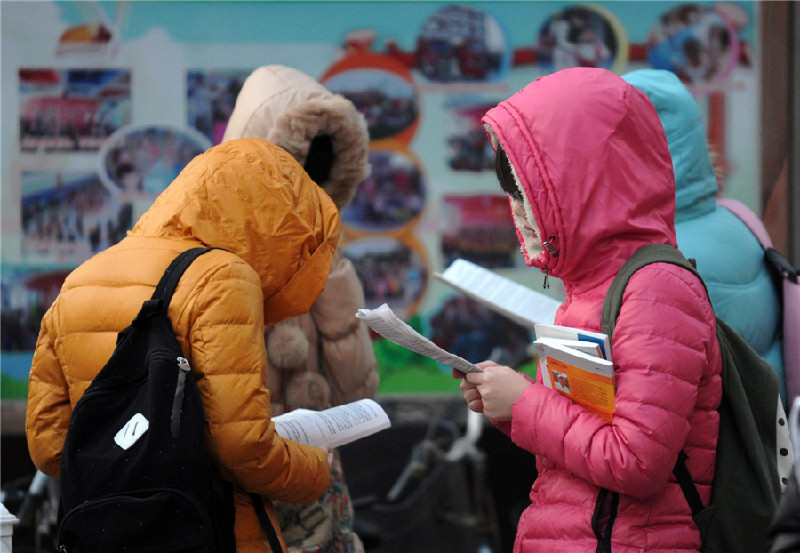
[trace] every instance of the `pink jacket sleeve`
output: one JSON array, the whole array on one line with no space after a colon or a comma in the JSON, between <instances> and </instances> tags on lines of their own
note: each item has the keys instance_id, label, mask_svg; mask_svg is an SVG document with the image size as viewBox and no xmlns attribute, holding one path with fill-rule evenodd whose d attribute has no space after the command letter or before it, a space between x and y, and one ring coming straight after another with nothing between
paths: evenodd
<instances>
[{"instance_id":1,"label":"pink jacket sleeve","mask_svg":"<svg viewBox=\"0 0 800 553\"><path fill-rule=\"evenodd\" d=\"M679 451L683 448L691 427L690 420L697 409L713 411L720 398L698 398L698 390L703 379L718 377L721 362L716 334L716 322L702 284L688 272L670 265L656 264L640 270L629 282L613 337L612 356L615 365L616 397L613 421L608 423L538 382L528 388L513 407L511 438L518 445L596 485L643 499L666 486ZM705 438L712 452L716 438L715 431L707 430Z\"/></svg>"}]
</instances>

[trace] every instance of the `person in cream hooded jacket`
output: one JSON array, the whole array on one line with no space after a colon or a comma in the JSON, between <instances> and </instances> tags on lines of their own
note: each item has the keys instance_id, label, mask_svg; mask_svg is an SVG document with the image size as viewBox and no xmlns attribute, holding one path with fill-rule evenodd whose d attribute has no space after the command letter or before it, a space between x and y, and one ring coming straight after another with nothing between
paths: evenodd
<instances>
[{"instance_id":1,"label":"person in cream hooded jacket","mask_svg":"<svg viewBox=\"0 0 800 553\"><path fill-rule=\"evenodd\" d=\"M234 485L235 529L238 553L263 553L271 551L247 493L261 494L273 525L277 526L271 501L312 502L331 485L325 450L303 445L277 436L270 414L270 393L266 386L268 361L263 339L264 326L306 311L323 288L340 234L339 214L330 198L314 184L299 164L285 151L263 140L242 139L211 148L191 161L145 213L122 241L84 262L67 277L56 300L44 315L30 373L26 426L30 456L37 467L50 476L59 477L60 457L72 409L113 352L117 333L130 324L145 299L149 299L166 266L182 251L195 247L218 247L197 259L182 276L167 311L177 338L196 376L205 409L209 448L222 478Z\"/></svg>"},{"instance_id":2,"label":"person in cream hooded jacket","mask_svg":"<svg viewBox=\"0 0 800 553\"><path fill-rule=\"evenodd\" d=\"M238 95L222 141L245 137L263 138L283 148L305 167L311 177L331 198L340 211L351 201L358 185L369 175L368 153L369 137L365 120L348 99L329 91L314 79L294 68L278 65L269 65L256 68L245 81ZM374 396L379 383L376 360L368 328L354 313L365 305L363 288L352 264L338 248L334 253L332 266L323 290L307 313L285 320L266 329L267 351L272 369L270 382L274 412L290 411L297 408L317 410ZM292 551L327 551L336 545L346 551L361 550L360 540L352 531L352 508L338 456L336 452L332 469L333 486L325 500L299 510L287 505L278 509L285 536Z\"/></svg>"},{"instance_id":3,"label":"person in cream hooded jacket","mask_svg":"<svg viewBox=\"0 0 800 553\"><path fill-rule=\"evenodd\" d=\"M705 505L711 497L722 390L720 353L715 316L702 283L687 271L667 263L656 263L639 270L628 283L611 345L616 391L612 421L605 420L544 385L540 373L533 383L520 373L486 360L482 372L458 375L469 408L485 414L520 447L535 454L539 473L530 492L531 503L519 519L514 552L613 553L687 553L701 551L701 540L685 497L671 472L682 449L688 456L687 465ZM487 112L483 120L497 154L501 184L510 197L513 215L526 263L562 280L566 297L556 314L555 324L601 332L603 300L613 278L631 254L648 243L676 245L674 176L666 138L657 113L648 97L610 71L596 68L569 68L541 77Z\"/></svg>"}]
</instances>

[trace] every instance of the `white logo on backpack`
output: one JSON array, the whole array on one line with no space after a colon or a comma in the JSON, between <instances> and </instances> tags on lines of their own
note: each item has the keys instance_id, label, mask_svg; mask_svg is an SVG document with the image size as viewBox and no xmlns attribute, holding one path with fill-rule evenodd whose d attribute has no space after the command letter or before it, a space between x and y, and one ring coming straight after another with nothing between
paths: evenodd
<instances>
[{"instance_id":1,"label":"white logo on backpack","mask_svg":"<svg viewBox=\"0 0 800 553\"><path fill-rule=\"evenodd\" d=\"M149 428L149 421L140 413L136 413L118 432L114 438L115 443L125 450L132 446Z\"/></svg>"}]
</instances>

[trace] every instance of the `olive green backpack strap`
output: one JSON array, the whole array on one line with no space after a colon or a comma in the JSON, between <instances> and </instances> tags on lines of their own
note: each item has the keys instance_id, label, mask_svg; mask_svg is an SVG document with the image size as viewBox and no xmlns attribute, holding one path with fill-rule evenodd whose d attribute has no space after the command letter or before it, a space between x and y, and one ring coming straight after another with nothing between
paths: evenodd
<instances>
[{"instance_id":1,"label":"olive green backpack strap","mask_svg":"<svg viewBox=\"0 0 800 553\"><path fill-rule=\"evenodd\" d=\"M658 262L665 262L680 266L694 273L698 278L705 285L695 267L693 261L685 258L679 250L667 244L648 244L637 250L626 262L614 278L610 287L605 296L602 315L602 330L608 337L611 345L614 326L620 312L623 294L629 280L634 273L646 265Z\"/></svg>"}]
</instances>

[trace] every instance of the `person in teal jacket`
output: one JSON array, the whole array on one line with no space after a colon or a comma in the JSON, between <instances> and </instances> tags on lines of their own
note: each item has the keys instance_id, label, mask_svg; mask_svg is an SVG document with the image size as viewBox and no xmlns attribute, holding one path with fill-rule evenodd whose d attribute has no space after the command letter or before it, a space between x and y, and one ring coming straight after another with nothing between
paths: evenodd
<instances>
[{"instance_id":1,"label":"person in teal jacket","mask_svg":"<svg viewBox=\"0 0 800 553\"><path fill-rule=\"evenodd\" d=\"M781 312L779 294L766 264L762 247L747 226L727 209L717 205L718 183L709 153L705 129L700 108L690 93L675 74L666 70L644 69L630 72L622 76L625 80L647 95L656 109L665 132L672 160L676 186L676 203L675 224L678 246L685 256L696 260L698 270L706 283L715 312L740 334L779 374L781 385L781 395L785 409L787 404L782 354L781 327Z\"/></svg>"}]
</instances>

